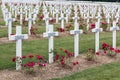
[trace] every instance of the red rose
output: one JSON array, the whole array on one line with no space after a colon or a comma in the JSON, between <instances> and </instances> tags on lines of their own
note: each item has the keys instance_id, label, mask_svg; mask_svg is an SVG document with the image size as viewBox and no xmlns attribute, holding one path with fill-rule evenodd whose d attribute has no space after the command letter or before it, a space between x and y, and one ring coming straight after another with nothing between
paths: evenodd
<instances>
[{"instance_id":1,"label":"red rose","mask_svg":"<svg viewBox=\"0 0 120 80\"><path fill-rule=\"evenodd\" d=\"M112 47L108 48L112 51L115 49Z\"/></svg>"},{"instance_id":2,"label":"red rose","mask_svg":"<svg viewBox=\"0 0 120 80\"><path fill-rule=\"evenodd\" d=\"M41 63L39 62L36 63L39 65L41 65Z\"/></svg>"},{"instance_id":3,"label":"red rose","mask_svg":"<svg viewBox=\"0 0 120 80\"><path fill-rule=\"evenodd\" d=\"M43 57L39 55L36 55L36 58L39 60L43 59Z\"/></svg>"},{"instance_id":4,"label":"red rose","mask_svg":"<svg viewBox=\"0 0 120 80\"><path fill-rule=\"evenodd\" d=\"M34 56L31 54L29 54L29 58L32 58Z\"/></svg>"},{"instance_id":5,"label":"red rose","mask_svg":"<svg viewBox=\"0 0 120 80\"><path fill-rule=\"evenodd\" d=\"M44 63L43 62L42 67L45 67L47 65Z\"/></svg>"},{"instance_id":6,"label":"red rose","mask_svg":"<svg viewBox=\"0 0 120 80\"><path fill-rule=\"evenodd\" d=\"M12 60L12 62L15 62L16 61L16 57L13 57Z\"/></svg>"},{"instance_id":7,"label":"red rose","mask_svg":"<svg viewBox=\"0 0 120 80\"><path fill-rule=\"evenodd\" d=\"M72 65L77 65L79 63L76 61L72 63L74 64Z\"/></svg>"},{"instance_id":8,"label":"red rose","mask_svg":"<svg viewBox=\"0 0 120 80\"><path fill-rule=\"evenodd\" d=\"M65 65L65 62L63 61L61 61L61 65Z\"/></svg>"},{"instance_id":9,"label":"red rose","mask_svg":"<svg viewBox=\"0 0 120 80\"><path fill-rule=\"evenodd\" d=\"M96 52L96 55L100 55L100 53L98 52Z\"/></svg>"},{"instance_id":10,"label":"red rose","mask_svg":"<svg viewBox=\"0 0 120 80\"><path fill-rule=\"evenodd\" d=\"M60 55L58 54L56 54L54 60L54 61L58 60Z\"/></svg>"},{"instance_id":11,"label":"red rose","mask_svg":"<svg viewBox=\"0 0 120 80\"><path fill-rule=\"evenodd\" d=\"M23 54L22 59L25 59L27 57L24 55Z\"/></svg>"},{"instance_id":12,"label":"red rose","mask_svg":"<svg viewBox=\"0 0 120 80\"><path fill-rule=\"evenodd\" d=\"M95 27L95 23L93 23L90 25L90 29L96 28Z\"/></svg>"},{"instance_id":13,"label":"red rose","mask_svg":"<svg viewBox=\"0 0 120 80\"><path fill-rule=\"evenodd\" d=\"M34 67L35 63L36 62L31 62L27 64L27 66L32 67Z\"/></svg>"}]
</instances>

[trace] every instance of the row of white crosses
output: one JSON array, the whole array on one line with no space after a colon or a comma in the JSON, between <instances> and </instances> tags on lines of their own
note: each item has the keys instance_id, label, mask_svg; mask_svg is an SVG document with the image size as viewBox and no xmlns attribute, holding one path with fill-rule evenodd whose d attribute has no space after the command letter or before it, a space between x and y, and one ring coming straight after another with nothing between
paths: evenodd
<instances>
[{"instance_id":1,"label":"row of white crosses","mask_svg":"<svg viewBox=\"0 0 120 80\"><path fill-rule=\"evenodd\" d=\"M39 6L38 5L35 7L34 11L32 12L29 11L29 15L27 13L28 17L25 18L25 20L27 20L28 21L28 33L29 35L32 35L30 34L30 30L32 26L32 21L35 24L35 21L37 17L37 15L39 11ZM4 12L3 14L6 13L5 17L6 25L8 25L8 38L10 36L10 34L12 34L12 22L15 21L15 19L12 19L12 16L11 13L7 11L9 9L5 8L5 10L3 11ZM20 13L20 23L22 25L22 18L23 18L23 14L24 12L23 12L23 8L22 5L20 5L21 7L20 7L20 12L19 13ZM32 17L32 14L33 14L33 17ZM8 22L10 23L8 24ZM5 10L6 10L6 11ZM4 11L5 11L5 12Z\"/></svg>"}]
</instances>

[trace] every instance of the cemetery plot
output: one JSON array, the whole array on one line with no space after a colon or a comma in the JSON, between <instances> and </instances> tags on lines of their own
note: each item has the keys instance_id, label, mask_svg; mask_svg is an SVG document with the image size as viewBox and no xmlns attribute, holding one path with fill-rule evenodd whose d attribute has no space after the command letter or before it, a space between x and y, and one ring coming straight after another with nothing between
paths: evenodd
<instances>
[{"instance_id":1,"label":"cemetery plot","mask_svg":"<svg viewBox=\"0 0 120 80\"><path fill-rule=\"evenodd\" d=\"M26 71L26 73L37 73L35 69L39 69L36 66L40 67L41 70L43 69L43 71L46 73L47 71L48 73L51 72L51 70L55 69L56 70L55 73L53 72L54 73L49 76L47 74L44 75L49 77L48 77L45 78L44 76L45 80L47 79L50 79L54 77L57 76L57 77L62 76L70 73L68 69L71 69L72 70L71 73L73 73L75 68L75 73L77 71L77 69L81 71L81 66L86 66L87 63L91 63L89 65L87 65L87 69L91 65L91 67L98 66L98 65L109 63L109 60L110 60L110 62L115 62L118 61L120 56L119 53L120 53L120 49L119 48L120 43L119 40L120 38L119 35L120 35L120 30L119 31L120 23L119 23L119 15L120 15L119 11L120 13L119 4L113 4L111 3L112 5L105 3L104 4L95 2L95 3L91 3L90 1L89 3L75 2L67 2L39 1L39 0L34 0L32 4L31 1L28 2L28 0L20 1L20 0L18 0L18 3L17 0L16 1L13 1L13 0L10 1L3 0L3 3L1 4L1 11L0 12L1 14L3 14L3 17L0 16L0 49L1 57L0 57L2 60L5 60L5 62L1 62L1 60L0 60L0 64L3 64L0 66L0 69L15 68L15 64L9 61L11 60L11 57L13 62L15 62L16 63L16 70L23 70L23 71ZM62 69L57 71L61 71L62 72L61 70L66 71L65 73L60 73L61 75L57 74L57 72L56 72L57 70L55 68L53 68L54 66L60 69ZM49 67L45 68L45 69L48 69L48 71L44 70L44 67L46 66L46 63ZM24 59L29 58L28 60L25 60L28 61L27 63L24 63ZM101 62L102 58L106 58L106 60L103 60L103 63ZM1 23L1 21L4 21L4 24ZM84 64L83 65L79 65L84 62ZM114 59L110 60L111 59L111 57ZM117 58L115 61L114 58ZM50 68L52 68L50 71L49 66ZM24 70L23 70L23 67L24 67ZM26 39L25 41L24 39ZM83 54L81 54L82 52ZM26 57L25 55L27 55ZM6 58L8 59L6 60ZM107 62L106 60L108 60ZM96 61L98 61L97 63ZM56 66L57 64L58 66ZM51 65L52 67L50 67ZM16 42L16 45L15 45ZM30 61L29 60L30 59ZM39 72L38 73L39 74Z\"/></svg>"}]
</instances>

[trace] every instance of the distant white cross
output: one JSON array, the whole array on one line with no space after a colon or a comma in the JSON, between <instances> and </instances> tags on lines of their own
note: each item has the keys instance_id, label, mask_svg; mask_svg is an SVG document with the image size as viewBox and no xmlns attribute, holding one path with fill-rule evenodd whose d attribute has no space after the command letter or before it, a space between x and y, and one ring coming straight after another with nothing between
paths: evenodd
<instances>
[{"instance_id":1,"label":"distant white cross","mask_svg":"<svg viewBox=\"0 0 120 80\"><path fill-rule=\"evenodd\" d=\"M16 20L14 18L13 20L11 13L9 11L9 17L7 18L8 20L7 19L8 27L8 38L10 38L10 36L12 33L12 22Z\"/></svg>"},{"instance_id":2,"label":"distant white cross","mask_svg":"<svg viewBox=\"0 0 120 80\"><path fill-rule=\"evenodd\" d=\"M56 23L58 23L58 16L59 12L57 8L56 10Z\"/></svg>"},{"instance_id":3,"label":"distant white cross","mask_svg":"<svg viewBox=\"0 0 120 80\"><path fill-rule=\"evenodd\" d=\"M61 13L61 17L59 18L61 21L61 28L64 29L64 19L65 21L64 15L65 14Z\"/></svg>"},{"instance_id":4,"label":"distant white cross","mask_svg":"<svg viewBox=\"0 0 120 80\"><path fill-rule=\"evenodd\" d=\"M46 13L44 18L42 19L45 20L46 26L46 32L48 32L49 28L48 29L49 21L50 20L52 19L50 18L49 17L49 13Z\"/></svg>"},{"instance_id":5,"label":"distant white cross","mask_svg":"<svg viewBox=\"0 0 120 80\"><path fill-rule=\"evenodd\" d=\"M75 27L78 23L78 18L79 20L78 13L79 12L74 12L74 18L73 16L74 21L74 25Z\"/></svg>"}]
</instances>

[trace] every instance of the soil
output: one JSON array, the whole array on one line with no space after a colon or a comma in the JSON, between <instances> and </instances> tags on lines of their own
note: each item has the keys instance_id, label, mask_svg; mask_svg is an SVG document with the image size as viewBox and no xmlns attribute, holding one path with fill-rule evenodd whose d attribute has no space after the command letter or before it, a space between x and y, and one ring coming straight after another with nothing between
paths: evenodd
<instances>
[{"instance_id":1,"label":"soil","mask_svg":"<svg viewBox=\"0 0 120 80\"><path fill-rule=\"evenodd\" d=\"M6 70L8 69L4 70L0 70L0 80L49 80L53 78L58 78L63 77L67 75L70 75L74 73L79 72L86 69L98 66L102 66L101 65L113 62L116 62L120 60L120 56L119 52L115 57L110 57L102 53L98 56L97 55L97 60L95 61L88 61L85 59L85 55L83 54L81 54L76 58L71 59L74 61L78 61L78 65L72 65L72 68L64 68L58 65L57 63L47 64L47 66L41 69L34 75L28 75L24 73L22 71L10 70Z\"/></svg>"}]
</instances>

